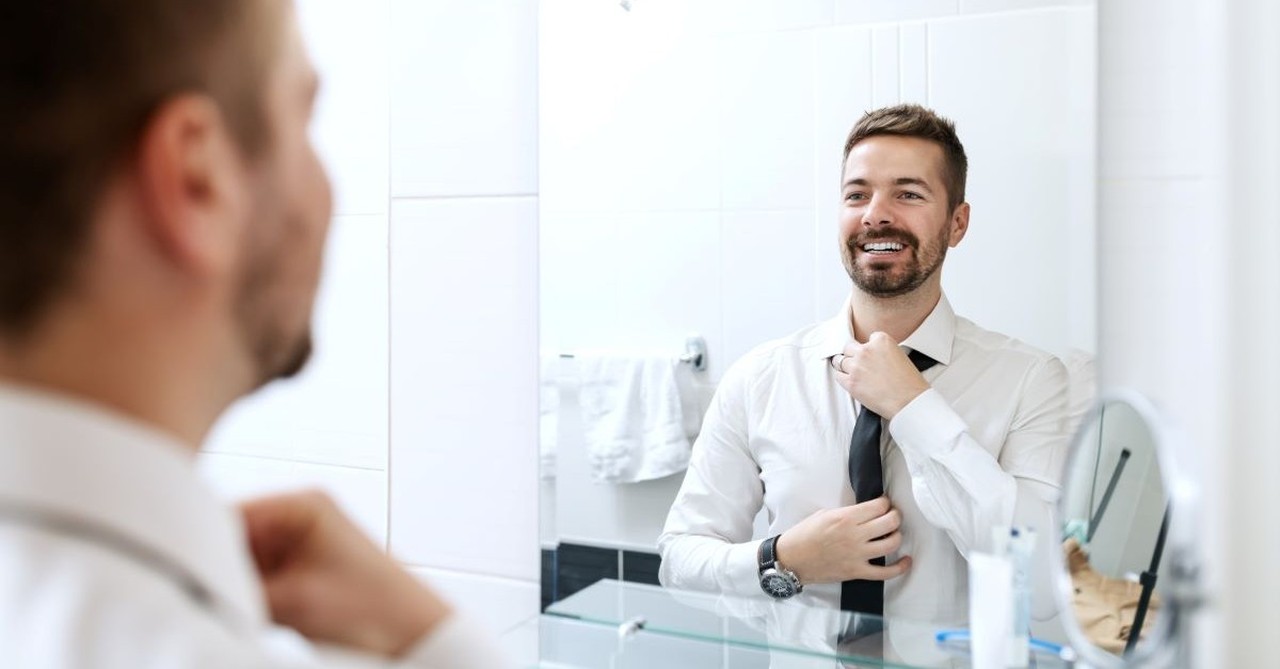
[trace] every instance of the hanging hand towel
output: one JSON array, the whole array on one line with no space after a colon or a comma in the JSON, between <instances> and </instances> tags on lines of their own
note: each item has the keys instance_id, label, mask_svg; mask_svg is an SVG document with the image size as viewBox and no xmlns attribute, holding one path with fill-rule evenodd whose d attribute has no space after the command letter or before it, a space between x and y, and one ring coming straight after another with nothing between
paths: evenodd
<instances>
[{"instance_id":1,"label":"hanging hand towel","mask_svg":"<svg viewBox=\"0 0 1280 669\"><path fill-rule=\"evenodd\" d=\"M580 400L586 441L594 480L602 482L635 482L663 477L687 469L691 447L685 428L680 396L675 375L679 361L667 355L632 355L601 353L580 354Z\"/></svg>"}]
</instances>

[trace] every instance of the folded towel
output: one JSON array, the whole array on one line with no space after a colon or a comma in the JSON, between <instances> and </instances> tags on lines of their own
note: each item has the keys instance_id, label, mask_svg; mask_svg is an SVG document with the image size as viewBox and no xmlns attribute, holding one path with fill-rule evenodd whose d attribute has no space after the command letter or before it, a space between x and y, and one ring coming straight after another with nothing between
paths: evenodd
<instances>
[{"instance_id":1,"label":"folded towel","mask_svg":"<svg viewBox=\"0 0 1280 669\"><path fill-rule=\"evenodd\" d=\"M601 482L635 482L663 477L687 469L692 447L687 432L676 375L680 362L668 355L581 353L579 359L580 400L587 450L594 480Z\"/></svg>"}]
</instances>

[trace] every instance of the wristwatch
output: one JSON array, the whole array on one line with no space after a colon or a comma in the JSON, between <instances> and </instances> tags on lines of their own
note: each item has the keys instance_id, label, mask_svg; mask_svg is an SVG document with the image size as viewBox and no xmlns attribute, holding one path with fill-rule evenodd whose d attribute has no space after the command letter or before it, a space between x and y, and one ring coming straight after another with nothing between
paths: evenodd
<instances>
[{"instance_id":1,"label":"wristwatch","mask_svg":"<svg viewBox=\"0 0 1280 669\"><path fill-rule=\"evenodd\" d=\"M776 559L776 543L780 535L765 540L760 545L758 552L759 578L761 589L768 595L779 600L789 598L801 592L803 587L795 573L784 568Z\"/></svg>"}]
</instances>

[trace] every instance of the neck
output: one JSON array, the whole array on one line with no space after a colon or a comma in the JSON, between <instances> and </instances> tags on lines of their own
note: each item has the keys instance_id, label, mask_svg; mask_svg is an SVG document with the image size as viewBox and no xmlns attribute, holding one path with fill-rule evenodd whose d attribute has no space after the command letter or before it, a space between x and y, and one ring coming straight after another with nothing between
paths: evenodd
<instances>
[{"instance_id":1,"label":"neck","mask_svg":"<svg viewBox=\"0 0 1280 669\"><path fill-rule=\"evenodd\" d=\"M214 356L200 355L200 351L209 351L208 336L189 323L141 323L138 316L128 318L85 310L50 315L36 331L18 341L0 338L0 380L62 394L92 402L169 434L190 448L192 456L197 452L219 414L244 390L233 379L242 376L214 363Z\"/></svg>"},{"instance_id":2,"label":"neck","mask_svg":"<svg viewBox=\"0 0 1280 669\"><path fill-rule=\"evenodd\" d=\"M903 295L887 298L877 297L864 292L855 286L851 296L851 324L855 340L864 344L872 332L884 332L898 342L903 341L917 329L934 309L941 297L941 287L935 280L930 280L916 290Z\"/></svg>"}]
</instances>

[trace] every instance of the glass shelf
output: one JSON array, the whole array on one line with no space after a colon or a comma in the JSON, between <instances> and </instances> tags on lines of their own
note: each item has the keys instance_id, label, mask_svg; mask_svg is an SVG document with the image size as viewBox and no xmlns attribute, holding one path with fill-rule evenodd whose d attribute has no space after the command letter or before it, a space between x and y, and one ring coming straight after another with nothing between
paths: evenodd
<instances>
[{"instance_id":1,"label":"glass shelf","mask_svg":"<svg viewBox=\"0 0 1280 669\"><path fill-rule=\"evenodd\" d=\"M811 601L773 601L764 596L745 597L678 591L645 584L621 582L605 579L547 607L545 616L616 629L619 636L650 634L766 652L774 656L827 658L856 666L907 669L968 668L969 658L963 647L941 646L935 639L940 627L929 623L843 612ZM1070 665L1051 654L1034 654L1028 666L1040 668L1066 667ZM681 666L677 661L666 666Z\"/></svg>"}]
</instances>

